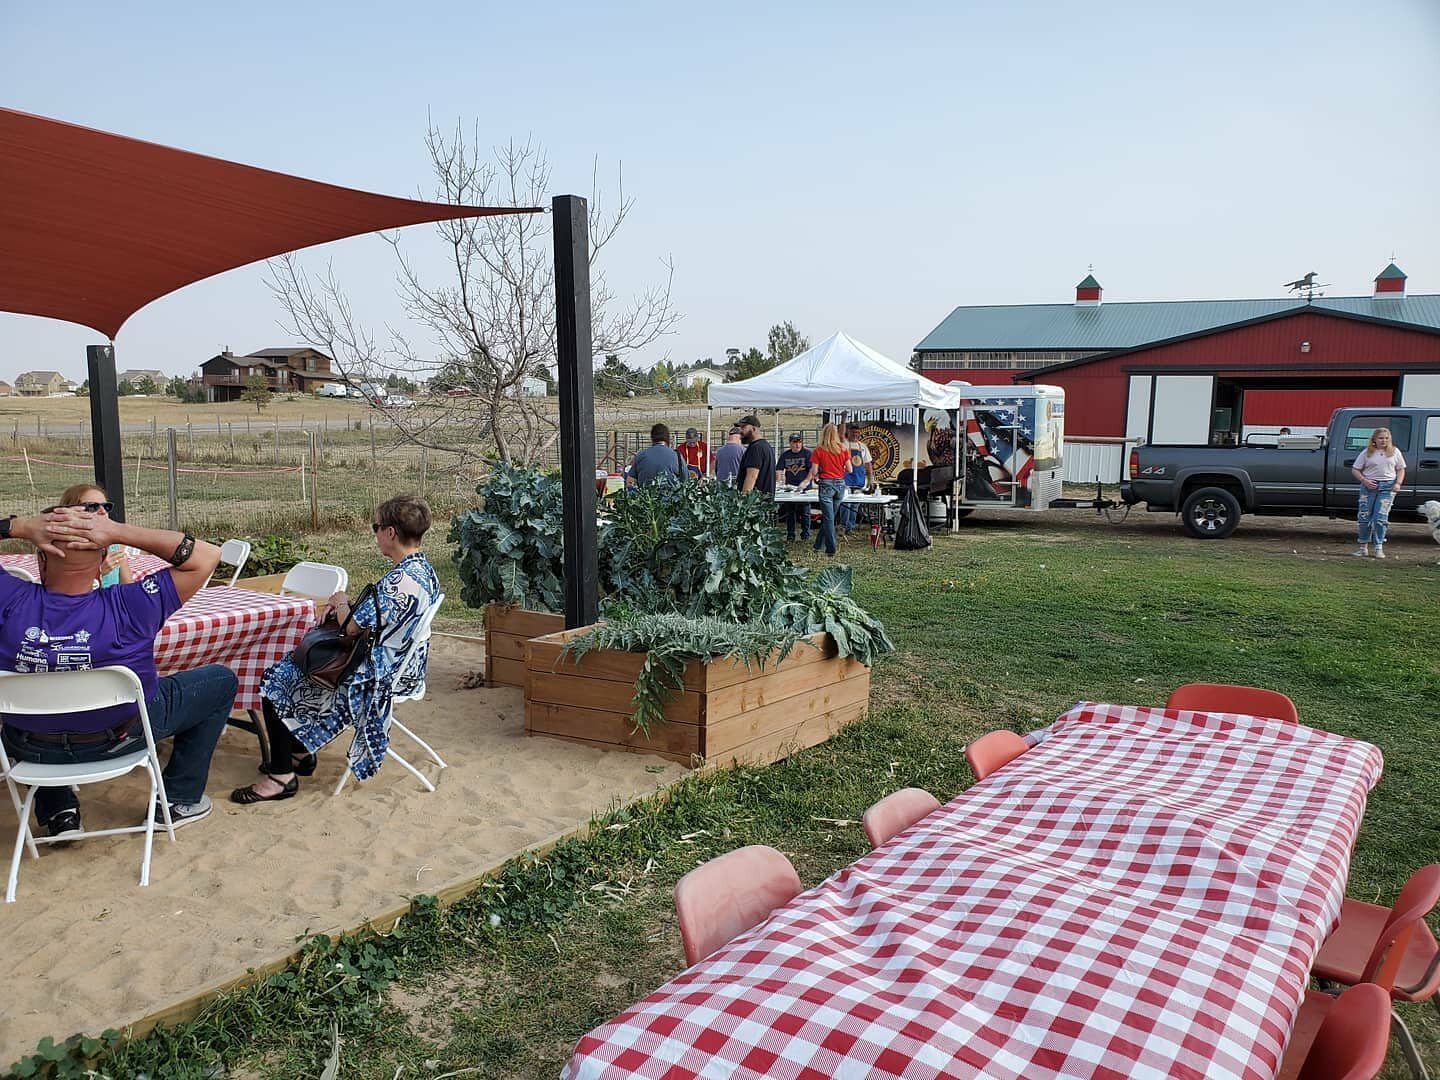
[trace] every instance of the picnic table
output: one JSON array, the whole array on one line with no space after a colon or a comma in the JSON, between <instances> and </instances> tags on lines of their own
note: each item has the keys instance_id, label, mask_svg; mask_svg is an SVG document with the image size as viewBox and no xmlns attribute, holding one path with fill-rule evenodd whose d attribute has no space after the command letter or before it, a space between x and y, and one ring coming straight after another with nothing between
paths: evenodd
<instances>
[{"instance_id":1,"label":"picnic table","mask_svg":"<svg viewBox=\"0 0 1440 1080\"><path fill-rule=\"evenodd\" d=\"M564 1078L768 1076L804 1080L859 1077L1193 1077L1274 1078L1319 947L1336 923L1366 797L1382 771L1381 754L1368 744L1290 723L1248 716L1081 703L1056 720L1029 751L876 850L835 875L580 1040Z\"/></svg>"},{"instance_id":2,"label":"picnic table","mask_svg":"<svg viewBox=\"0 0 1440 1080\"><path fill-rule=\"evenodd\" d=\"M314 601L306 597L277 595L226 586L211 586L200 590L165 622L155 642L155 659L158 672L163 675L211 663L224 664L236 674L239 684L234 705L235 710L250 711L260 709L259 682L266 669L290 653L315 621Z\"/></svg>"}]
</instances>

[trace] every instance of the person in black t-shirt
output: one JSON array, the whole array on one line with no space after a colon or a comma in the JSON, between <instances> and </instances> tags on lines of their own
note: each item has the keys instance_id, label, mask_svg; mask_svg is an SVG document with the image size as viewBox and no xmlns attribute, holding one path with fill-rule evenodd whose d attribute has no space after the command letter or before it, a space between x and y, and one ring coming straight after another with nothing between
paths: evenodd
<instances>
[{"instance_id":1,"label":"person in black t-shirt","mask_svg":"<svg viewBox=\"0 0 1440 1080\"><path fill-rule=\"evenodd\" d=\"M742 491L758 491L773 498L775 490L776 457L772 446L761 435L761 428L758 418L752 414L741 418L738 425L741 429L741 437L746 449L740 463L738 478Z\"/></svg>"},{"instance_id":2,"label":"person in black t-shirt","mask_svg":"<svg viewBox=\"0 0 1440 1080\"><path fill-rule=\"evenodd\" d=\"M806 480L811 466L811 452L804 448L802 432L791 433L788 448L778 456L777 479L783 478L784 483L796 488ZM796 539L796 522L800 523L802 539L810 538L810 507L808 503L790 503L782 506L780 515L787 525L787 540L792 541Z\"/></svg>"}]
</instances>

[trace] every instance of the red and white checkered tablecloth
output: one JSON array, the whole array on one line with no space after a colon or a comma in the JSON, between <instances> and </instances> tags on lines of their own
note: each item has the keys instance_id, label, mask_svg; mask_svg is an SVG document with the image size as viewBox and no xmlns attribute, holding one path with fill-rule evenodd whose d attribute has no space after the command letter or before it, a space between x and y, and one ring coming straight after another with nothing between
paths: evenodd
<instances>
[{"instance_id":1,"label":"red and white checkered tablecloth","mask_svg":"<svg viewBox=\"0 0 1440 1080\"><path fill-rule=\"evenodd\" d=\"M225 664L236 674L239 684L234 706L237 710L260 709L259 682L265 671L292 651L315 621L314 601L304 597L282 596L223 586L213 586L200 590L164 624L154 646L157 669L162 675L211 663Z\"/></svg>"},{"instance_id":2,"label":"red and white checkered tablecloth","mask_svg":"<svg viewBox=\"0 0 1440 1080\"><path fill-rule=\"evenodd\" d=\"M1339 915L1353 842L1383 761L1376 747L1302 726L1238 715L1081 703L1058 719L1034 748L888 843L801 896L767 920L581 1039L563 1076L572 1080L629 1077L758 1077L812 1080L871 1077L1102 1078L1138 1077L1271 1078L1278 1068L1315 955Z\"/></svg>"},{"instance_id":3,"label":"red and white checkered tablecloth","mask_svg":"<svg viewBox=\"0 0 1440 1080\"><path fill-rule=\"evenodd\" d=\"M163 569L169 568L171 564L166 560L146 552L137 552L130 556L131 567L137 580ZM34 553L10 553L0 555L0 567L15 565L23 568L38 579L38 559Z\"/></svg>"}]
</instances>

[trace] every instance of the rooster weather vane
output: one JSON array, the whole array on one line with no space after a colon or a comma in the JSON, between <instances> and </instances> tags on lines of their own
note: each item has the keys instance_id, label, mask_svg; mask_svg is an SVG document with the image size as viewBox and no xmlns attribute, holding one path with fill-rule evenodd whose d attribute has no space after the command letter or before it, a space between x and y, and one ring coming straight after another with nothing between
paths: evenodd
<instances>
[{"instance_id":1,"label":"rooster weather vane","mask_svg":"<svg viewBox=\"0 0 1440 1080\"><path fill-rule=\"evenodd\" d=\"M1327 287L1329 283L1319 283L1315 280L1318 276L1316 271L1311 271L1299 279L1288 283L1283 286L1291 292L1301 294L1307 301L1318 295L1324 296L1318 290Z\"/></svg>"}]
</instances>

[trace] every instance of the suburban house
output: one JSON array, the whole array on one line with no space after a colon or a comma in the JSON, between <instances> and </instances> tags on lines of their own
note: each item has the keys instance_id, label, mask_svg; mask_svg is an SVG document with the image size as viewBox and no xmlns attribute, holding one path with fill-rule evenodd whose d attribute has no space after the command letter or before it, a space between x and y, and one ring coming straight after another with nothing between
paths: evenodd
<instances>
[{"instance_id":1,"label":"suburban house","mask_svg":"<svg viewBox=\"0 0 1440 1080\"><path fill-rule=\"evenodd\" d=\"M55 396L74 388L70 382L57 372L41 370L21 373L16 379L15 390L20 396L33 397L42 397Z\"/></svg>"},{"instance_id":2,"label":"suburban house","mask_svg":"<svg viewBox=\"0 0 1440 1080\"><path fill-rule=\"evenodd\" d=\"M250 377L258 374L264 377L270 391L285 393L312 393L325 383L343 381L342 376L332 373L333 359L313 348L270 348L237 357L228 349L200 365L208 403L239 400Z\"/></svg>"},{"instance_id":3,"label":"suburban house","mask_svg":"<svg viewBox=\"0 0 1440 1080\"><path fill-rule=\"evenodd\" d=\"M151 379L156 387L163 390L170 378L158 369L130 369L117 374L117 384L129 381L134 387L147 378Z\"/></svg>"},{"instance_id":4,"label":"suburban house","mask_svg":"<svg viewBox=\"0 0 1440 1080\"><path fill-rule=\"evenodd\" d=\"M718 369L708 368L696 368L673 376L672 382L686 388L690 388L699 385L708 385L712 383L722 384L726 382L725 374Z\"/></svg>"},{"instance_id":5,"label":"suburban house","mask_svg":"<svg viewBox=\"0 0 1440 1080\"><path fill-rule=\"evenodd\" d=\"M14 389L10 383L0 380L0 397L5 397L12 396Z\"/></svg>"}]
</instances>

